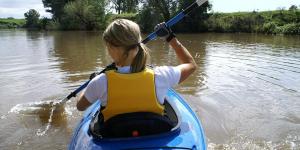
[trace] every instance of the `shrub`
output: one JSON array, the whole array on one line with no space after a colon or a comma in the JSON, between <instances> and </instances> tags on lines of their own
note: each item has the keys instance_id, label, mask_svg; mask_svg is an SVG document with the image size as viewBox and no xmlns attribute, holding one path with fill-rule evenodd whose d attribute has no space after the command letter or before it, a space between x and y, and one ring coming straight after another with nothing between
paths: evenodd
<instances>
[{"instance_id":1,"label":"shrub","mask_svg":"<svg viewBox=\"0 0 300 150\"><path fill-rule=\"evenodd\" d=\"M275 33L275 32L277 28L277 24L273 22L267 22L269 23L265 23L263 26L263 32L266 33L271 34Z\"/></svg>"},{"instance_id":2,"label":"shrub","mask_svg":"<svg viewBox=\"0 0 300 150\"><path fill-rule=\"evenodd\" d=\"M291 24L287 24L281 27L282 29L282 33L285 34L300 34L300 24L292 23Z\"/></svg>"},{"instance_id":3,"label":"shrub","mask_svg":"<svg viewBox=\"0 0 300 150\"><path fill-rule=\"evenodd\" d=\"M56 20L52 20L47 23L49 24L47 24L45 29L50 30L56 30L60 29L60 23Z\"/></svg>"}]
</instances>

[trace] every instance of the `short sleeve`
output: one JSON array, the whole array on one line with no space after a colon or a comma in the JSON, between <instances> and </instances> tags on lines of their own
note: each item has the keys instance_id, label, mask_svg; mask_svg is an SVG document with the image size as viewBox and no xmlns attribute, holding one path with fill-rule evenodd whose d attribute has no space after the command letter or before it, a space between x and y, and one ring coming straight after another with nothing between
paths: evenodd
<instances>
[{"instance_id":1,"label":"short sleeve","mask_svg":"<svg viewBox=\"0 0 300 150\"><path fill-rule=\"evenodd\" d=\"M177 67L169 66L162 66L160 67L156 67L154 70L157 77L158 75L158 78L162 79L162 81L166 83L168 86L169 87L175 87L173 86L178 85L180 78L181 74L181 70Z\"/></svg>"},{"instance_id":2,"label":"short sleeve","mask_svg":"<svg viewBox=\"0 0 300 150\"><path fill-rule=\"evenodd\" d=\"M86 88L84 92L84 95L87 100L91 103L93 103L97 100L103 100L105 96L105 94L107 90L107 82L105 74L102 74L97 76L93 79L92 79Z\"/></svg>"}]
</instances>

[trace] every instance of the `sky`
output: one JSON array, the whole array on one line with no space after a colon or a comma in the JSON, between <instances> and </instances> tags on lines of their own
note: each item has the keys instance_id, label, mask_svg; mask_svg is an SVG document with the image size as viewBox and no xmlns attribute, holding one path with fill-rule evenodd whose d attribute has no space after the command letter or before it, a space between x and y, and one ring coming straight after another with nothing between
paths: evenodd
<instances>
[{"instance_id":1,"label":"sky","mask_svg":"<svg viewBox=\"0 0 300 150\"><path fill-rule=\"evenodd\" d=\"M51 14L47 13L44 8L42 2L42 0L0 0L0 18L14 17L15 18L24 18L24 13L26 13L29 9L33 9L37 10L40 14L41 17L45 16L46 17L51 17Z\"/></svg>"},{"instance_id":2,"label":"sky","mask_svg":"<svg viewBox=\"0 0 300 150\"><path fill-rule=\"evenodd\" d=\"M214 8L212 8L214 12L230 12L249 11L253 11L253 10L257 11L261 11L276 10L279 8L283 8L288 9L291 5L295 5L298 7L300 7L300 0L208 0L212 3L213 7Z\"/></svg>"},{"instance_id":3,"label":"sky","mask_svg":"<svg viewBox=\"0 0 300 150\"><path fill-rule=\"evenodd\" d=\"M300 0L210 0L213 6L212 10L214 11L212 12L230 12L247 11L251 11L255 10L258 11L275 10L279 8L283 8L288 9L291 5L295 5L299 7L300 7ZM24 13L28 11L29 9L33 9L37 10L40 14L41 17L51 17L51 14L47 13L44 8L42 2L42 0L0 0L0 18L14 17L15 18L24 18Z\"/></svg>"}]
</instances>

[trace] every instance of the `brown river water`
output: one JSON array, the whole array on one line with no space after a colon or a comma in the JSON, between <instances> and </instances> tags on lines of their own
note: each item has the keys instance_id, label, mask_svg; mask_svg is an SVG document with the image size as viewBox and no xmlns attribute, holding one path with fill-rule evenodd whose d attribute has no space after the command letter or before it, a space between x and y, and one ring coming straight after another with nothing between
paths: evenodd
<instances>
[{"instance_id":1,"label":"brown river water","mask_svg":"<svg viewBox=\"0 0 300 150\"><path fill-rule=\"evenodd\" d=\"M248 34L226 34L206 33L204 34L178 34L178 38L184 44L194 57L198 65L197 71L185 82L175 88L186 100L198 115L202 123L207 139L209 149L275 149L300 150L300 36L279 36ZM46 32L15 30L0 30L0 149L33 149L37 150L58 149L66 149L75 127L82 116L82 112L78 112L75 107L76 99L72 99L51 116L49 111L34 106L39 103L46 103L63 98L86 81L90 73L100 70L111 61L105 49L99 32L72 31L60 32ZM160 40L155 40L146 45L151 49L151 65L177 65L176 53Z\"/></svg>"}]
</instances>

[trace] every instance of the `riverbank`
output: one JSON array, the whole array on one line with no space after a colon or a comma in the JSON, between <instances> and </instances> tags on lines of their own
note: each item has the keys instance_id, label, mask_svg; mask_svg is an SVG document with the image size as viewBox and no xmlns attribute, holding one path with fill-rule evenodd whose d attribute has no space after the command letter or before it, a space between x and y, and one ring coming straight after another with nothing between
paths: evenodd
<instances>
[{"instance_id":1,"label":"riverbank","mask_svg":"<svg viewBox=\"0 0 300 150\"><path fill-rule=\"evenodd\" d=\"M221 13L211 13L207 14L207 19L197 20L189 16L174 26L173 29L176 33L181 33L185 32L192 33L206 32L225 33L252 33L275 34L296 35L300 35L300 9L292 9L288 10L280 10L257 12L256 11L250 12ZM121 14L106 14L106 19L98 23L99 25L95 30L103 30L108 23L115 19L122 18L132 20L138 23L143 31L147 33L147 32L152 31L153 27L157 21L156 19L148 19L145 24L145 19L142 14L136 13L125 13ZM40 19L40 28L47 30L87 30L82 26L78 26L70 24L66 24L50 19ZM7 28L17 28L24 27L25 23L25 19L0 19L0 29ZM186 26L192 26L188 28Z\"/></svg>"},{"instance_id":2,"label":"riverbank","mask_svg":"<svg viewBox=\"0 0 300 150\"><path fill-rule=\"evenodd\" d=\"M238 32L255 33L278 34L300 35L300 9L295 9L293 10L281 10L271 11L255 12L257 11L249 12L225 13L215 13L211 14L206 22L207 28L208 31L217 32L232 32L230 33Z\"/></svg>"},{"instance_id":3,"label":"riverbank","mask_svg":"<svg viewBox=\"0 0 300 150\"><path fill-rule=\"evenodd\" d=\"M7 18L0 18L0 29L7 29L20 28L24 27L25 23L25 19L21 19Z\"/></svg>"}]
</instances>

